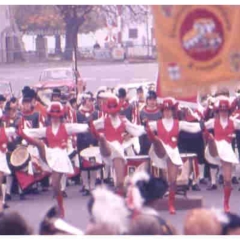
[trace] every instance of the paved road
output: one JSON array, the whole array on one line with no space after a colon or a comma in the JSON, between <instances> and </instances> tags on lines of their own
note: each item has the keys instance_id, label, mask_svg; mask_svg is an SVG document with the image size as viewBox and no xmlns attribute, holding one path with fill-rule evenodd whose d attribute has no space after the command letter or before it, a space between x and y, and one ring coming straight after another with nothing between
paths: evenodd
<instances>
[{"instance_id":1,"label":"paved road","mask_svg":"<svg viewBox=\"0 0 240 240\"><path fill-rule=\"evenodd\" d=\"M27 200L21 202L16 195L13 200L9 202L10 209L20 211L34 229L35 233L37 233L39 224L45 213L55 202L52 198L51 191L45 192L38 195L27 195ZM66 220L71 223L75 226L85 230L88 220L87 205L88 197L83 197L79 191L79 186L71 186L67 188L68 197L65 201L66 213ZM202 186L202 192L195 192L189 191L188 196L203 196L203 205L206 207L213 207L222 208L222 189L220 185L219 190L215 191L209 191L203 190L207 187ZM182 231L184 219L187 211L178 211L176 215L174 216L169 215L168 211L162 211L161 215L175 226L181 234ZM238 190L239 186L235 186L234 189L231 200L231 210L240 213L239 198L240 200L240 193Z\"/></svg>"},{"instance_id":2,"label":"paved road","mask_svg":"<svg viewBox=\"0 0 240 240\"><path fill-rule=\"evenodd\" d=\"M89 79L88 84L88 89L94 91L101 85L114 86L120 83L128 83L134 78L146 79L153 82L156 78L157 64L153 63L147 63L145 64L122 64L106 65L84 66L79 66L82 77ZM47 64L32 64L10 65L0 65L0 79L11 81L14 91L18 91L25 85L30 85L36 83L41 72L44 68L51 67L56 67L56 63ZM10 201L11 209L20 211L26 218L33 227L37 234L39 223L45 213L54 202L51 196L51 192L46 192L39 195L29 195L27 201L19 201L17 197ZM78 192L79 188L78 186L72 186L67 189L69 197L66 200L66 220L78 227L85 230L88 220L88 215L86 207L87 201L88 198L84 197ZM204 199L204 206L210 207L214 206L218 207L222 207L222 190L212 192L204 191L196 193L190 192L189 195L203 195ZM174 224L177 229L181 232L186 211L179 211L176 216L170 216L167 211L161 211L162 216ZM240 212L239 202L240 194L236 189L234 192L231 200L232 210ZM69 65L65 63L57 66L59 67Z\"/></svg>"},{"instance_id":3,"label":"paved road","mask_svg":"<svg viewBox=\"0 0 240 240\"><path fill-rule=\"evenodd\" d=\"M83 66L79 65L79 70L82 76L87 82L87 86L88 90L94 91L100 86L107 86L112 87L118 85L116 84L130 83L132 79L135 79L135 82L145 79L149 81L156 81L157 63L133 64L127 64L121 63L123 64L97 65L88 65ZM57 67L63 67L72 66L68 63L35 63L37 64L0 65L0 80L9 80L12 84L13 90L17 93L23 86L28 85L32 85L38 81L41 71L46 68Z\"/></svg>"}]
</instances>

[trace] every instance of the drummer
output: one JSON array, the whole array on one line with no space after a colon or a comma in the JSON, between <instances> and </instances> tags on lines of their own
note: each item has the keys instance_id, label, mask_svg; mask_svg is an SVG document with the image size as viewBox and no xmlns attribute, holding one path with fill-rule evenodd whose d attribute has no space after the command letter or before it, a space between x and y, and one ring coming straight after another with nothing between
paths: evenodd
<instances>
[{"instance_id":1,"label":"drummer","mask_svg":"<svg viewBox=\"0 0 240 240\"><path fill-rule=\"evenodd\" d=\"M51 102L47 110L50 121L50 126L34 129L24 129L24 134L34 138L46 138L47 145L46 150L46 159L49 166L52 170L52 183L54 194L56 197L58 206L60 210L62 218L64 216L64 211L63 198L60 187L60 182L63 174L73 174L74 170L71 162L68 156L67 149L67 143L69 135L77 134L88 131L88 125L86 124L68 123L64 123L64 110L62 104L58 102Z\"/></svg>"},{"instance_id":2,"label":"drummer","mask_svg":"<svg viewBox=\"0 0 240 240\"><path fill-rule=\"evenodd\" d=\"M122 107L121 108L120 115L122 115L126 117L131 123L133 119L133 113L134 115L133 109L133 105L129 103L129 101L127 97L127 92L125 88L119 88L118 93L118 97Z\"/></svg>"},{"instance_id":3,"label":"drummer","mask_svg":"<svg viewBox=\"0 0 240 240\"><path fill-rule=\"evenodd\" d=\"M11 127L16 128L21 118L20 113L20 112L16 107L16 102L14 98L11 98L10 100L6 102L4 109L4 113L2 118L2 122L4 126L9 128ZM11 154L15 149L18 144L20 144L21 139L17 136L12 136L9 140L8 144L7 145L7 152L6 154L8 162L10 162L10 158ZM6 200L11 200L11 191L13 183L19 184L15 180L15 175L13 170L12 173L6 177ZM25 198L24 192L21 189L19 185L17 187L18 189L20 200L24 200Z\"/></svg>"},{"instance_id":4,"label":"drummer","mask_svg":"<svg viewBox=\"0 0 240 240\"><path fill-rule=\"evenodd\" d=\"M0 95L0 108L3 112L5 103L6 102L6 98L1 94Z\"/></svg>"},{"instance_id":5,"label":"drummer","mask_svg":"<svg viewBox=\"0 0 240 240\"><path fill-rule=\"evenodd\" d=\"M122 143L123 143L123 134L126 132L133 136L137 137L144 132L143 126L133 124L125 118L120 116L121 105L118 98L114 94L108 98L106 103L103 108L104 112L108 114L105 118L101 118L93 122L90 122L90 130L99 141L100 151L102 158L106 165L112 166L115 171L116 177L116 182L115 184L116 188L116 192L121 195L125 194L124 193L123 189L125 162L124 151ZM98 133L101 129L104 133Z\"/></svg>"},{"instance_id":6,"label":"drummer","mask_svg":"<svg viewBox=\"0 0 240 240\"><path fill-rule=\"evenodd\" d=\"M146 103L145 105L140 112L140 120L141 124L143 124L145 120L152 121L156 121L162 118L162 112L161 112L157 102L157 95L155 91L151 90L149 91L148 92L146 98ZM140 140L141 151L140 154L143 155L147 155L149 151L151 145L146 135L144 135L139 138Z\"/></svg>"},{"instance_id":7,"label":"drummer","mask_svg":"<svg viewBox=\"0 0 240 240\"><path fill-rule=\"evenodd\" d=\"M39 120L42 119L41 113L36 111L34 106L33 103L35 96L36 95L34 90L32 89L28 89L23 92L22 102L21 107L21 123L23 126L23 128L39 128L43 123L43 122ZM28 151L32 157L38 155L37 150L36 148L31 145L29 146L28 147ZM41 181L41 182L43 189L43 190L47 190L48 184L48 179L45 179ZM34 193L39 193L37 186L35 185L30 188L32 188ZM44 168L42 169L46 171L48 170L43 163L41 165ZM26 144L25 141L22 141L22 144Z\"/></svg>"},{"instance_id":8,"label":"drummer","mask_svg":"<svg viewBox=\"0 0 240 240\"><path fill-rule=\"evenodd\" d=\"M14 136L15 134L15 128L11 127L4 128L2 120L3 114L1 109L0 112L0 126L1 124L0 131L0 172L0 210L2 210L4 206L3 205L3 201L4 201L3 197L2 186L1 188L3 181L4 177L7 173L7 175L11 174L11 172L8 165L7 160L6 154L7 150L8 138L10 138Z\"/></svg>"},{"instance_id":9,"label":"drummer","mask_svg":"<svg viewBox=\"0 0 240 240\"><path fill-rule=\"evenodd\" d=\"M98 117L98 111L94 109L94 100L93 95L91 92L87 92L82 95L81 104L79 109L76 114L77 114L77 123L87 123L91 120L89 119L96 120ZM94 189L95 187L95 183L97 175L97 171L91 171L87 165L88 163L86 160L82 159L81 170L81 175L83 183L83 188L81 191L83 192L83 196L87 196L90 195L90 191ZM79 133L77 136L77 144L78 152L80 152L85 149L91 146L96 146L98 145L97 140L93 137L91 133L87 132L89 133ZM88 177L88 173L89 175L89 180Z\"/></svg>"}]
</instances>

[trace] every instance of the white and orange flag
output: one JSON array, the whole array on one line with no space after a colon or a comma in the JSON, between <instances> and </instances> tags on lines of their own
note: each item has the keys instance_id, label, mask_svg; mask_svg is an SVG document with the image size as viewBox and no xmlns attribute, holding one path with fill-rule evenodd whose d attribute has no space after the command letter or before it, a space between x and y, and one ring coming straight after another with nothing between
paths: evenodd
<instances>
[{"instance_id":1,"label":"white and orange flag","mask_svg":"<svg viewBox=\"0 0 240 240\"><path fill-rule=\"evenodd\" d=\"M202 5L182 6L175 5L169 6L162 6L156 5L151 7L154 17L154 27L158 53L159 68L158 85L158 94L160 97L173 96L177 98L186 100L195 98L199 89L204 88L208 88L211 84L225 83L229 84L233 81L240 80L240 6L206 6Z\"/></svg>"}]
</instances>

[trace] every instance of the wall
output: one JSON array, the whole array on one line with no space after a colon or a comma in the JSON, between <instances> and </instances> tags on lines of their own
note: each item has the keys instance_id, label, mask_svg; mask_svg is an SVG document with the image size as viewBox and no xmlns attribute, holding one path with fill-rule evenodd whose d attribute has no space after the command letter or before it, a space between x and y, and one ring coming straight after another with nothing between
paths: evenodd
<instances>
[{"instance_id":1,"label":"wall","mask_svg":"<svg viewBox=\"0 0 240 240\"><path fill-rule=\"evenodd\" d=\"M5 62L6 62L7 57L6 54L6 33L4 33L4 30L9 27L10 27L10 19L9 6L7 5L0 5L0 39L0 63Z\"/></svg>"}]
</instances>

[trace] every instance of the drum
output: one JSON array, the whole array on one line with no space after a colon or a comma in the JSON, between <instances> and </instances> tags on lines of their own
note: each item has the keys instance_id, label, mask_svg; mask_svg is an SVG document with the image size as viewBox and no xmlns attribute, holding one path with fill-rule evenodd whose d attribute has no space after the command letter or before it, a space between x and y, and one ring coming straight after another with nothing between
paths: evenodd
<instances>
[{"instance_id":1,"label":"drum","mask_svg":"<svg viewBox=\"0 0 240 240\"><path fill-rule=\"evenodd\" d=\"M146 163L149 163L150 161L150 157L146 155L143 155L139 156L126 156L127 163L125 167L125 176L130 176L138 169L142 166L143 169L147 168L146 167Z\"/></svg>"},{"instance_id":2,"label":"drum","mask_svg":"<svg viewBox=\"0 0 240 240\"><path fill-rule=\"evenodd\" d=\"M13 151L11 155L10 162L14 170L20 170L26 172L28 172L28 166L29 162L31 159L31 157L28 151L26 146L19 146Z\"/></svg>"},{"instance_id":3,"label":"drum","mask_svg":"<svg viewBox=\"0 0 240 240\"><path fill-rule=\"evenodd\" d=\"M179 174L177 178L177 185L179 186L184 185L188 185L190 175L193 171L194 175L194 178L197 178L199 173L198 168L198 162L197 155L193 153L183 153L185 154L180 154L181 157L183 162L182 168L180 170Z\"/></svg>"},{"instance_id":4,"label":"drum","mask_svg":"<svg viewBox=\"0 0 240 240\"><path fill-rule=\"evenodd\" d=\"M104 167L104 165L101 158L100 149L99 147L90 147L85 149L80 152L80 155L83 159L82 163L81 170L97 170Z\"/></svg>"}]
</instances>

